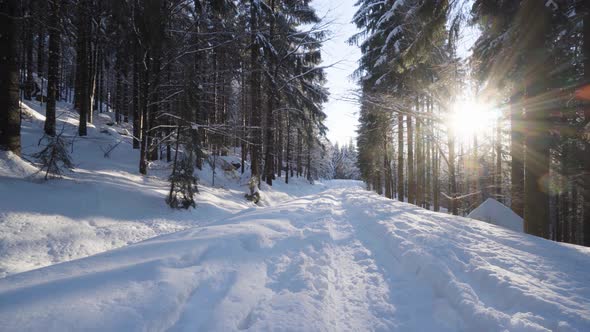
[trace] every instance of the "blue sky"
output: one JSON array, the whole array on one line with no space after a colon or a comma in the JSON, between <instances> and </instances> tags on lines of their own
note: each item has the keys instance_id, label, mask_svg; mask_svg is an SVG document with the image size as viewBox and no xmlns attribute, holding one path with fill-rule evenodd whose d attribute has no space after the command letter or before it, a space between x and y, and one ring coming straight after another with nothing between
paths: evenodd
<instances>
[{"instance_id":1,"label":"blue sky","mask_svg":"<svg viewBox=\"0 0 590 332\"><path fill-rule=\"evenodd\" d=\"M328 117L326 123L329 130L327 135L331 142L347 143L351 138L355 138L358 121L358 105L350 100L357 88L356 84L350 77L357 66L357 62L360 57L360 50L355 46L349 46L346 41L351 36L357 32L355 25L350 22L356 10L354 5L357 0L314 0L312 4L319 15L332 23L329 28L331 32L330 39L325 42L323 50L323 66L335 64L326 70L327 74L327 86L330 91L330 101L324 105Z\"/></svg>"}]
</instances>

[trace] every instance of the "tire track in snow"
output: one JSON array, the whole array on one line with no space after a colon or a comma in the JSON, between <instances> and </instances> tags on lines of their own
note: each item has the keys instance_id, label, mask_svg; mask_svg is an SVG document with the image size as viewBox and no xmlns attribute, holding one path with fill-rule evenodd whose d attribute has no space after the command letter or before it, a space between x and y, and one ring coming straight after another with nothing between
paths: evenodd
<instances>
[{"instance_id":1,"label":"tire track in snow","mask_svg":"<svg viewBox=\"0 0 590 332\"><path fill-rule=\"evenodd\" d=\"M289 244L277 243L274 249L283 246L289 250L279 250L284 254L266 260L268 271L267 288L272 289L272 296L262 299L247 314L237 327L241 330L268 330L276 323L276 317L285 317L285 311L294 310L307 311L306 319L313 325L309 326L310 330L341 331L387 331L395 328L392 319L395 310L388 302L388 289L383 277L379 272L368 251L352 235L352 228L339 217L343 211L338 196L321 195L307 198L309 203L304 218L295 218L289 221L301 233L301 238L288 240ZM292 330L306 330L306 325L301 320L290 322L286 318L281 329Z\"/></svg>"}]
</instances>

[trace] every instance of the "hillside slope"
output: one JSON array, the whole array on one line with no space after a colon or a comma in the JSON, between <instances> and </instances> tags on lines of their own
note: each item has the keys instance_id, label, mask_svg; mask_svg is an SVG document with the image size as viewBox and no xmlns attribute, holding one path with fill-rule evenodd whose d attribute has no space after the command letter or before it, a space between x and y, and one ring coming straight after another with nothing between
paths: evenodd
<instances>
[{"instance_id":1,"label":"hillside slope","mask_svg":"<svg viewBox=\"0 0 590 332\"><path fill-rule=\"evenodd\" d=\"M170 165L163 162L152 162L147 176L138 175L139 151L132 149L131 124L112 125L112 113L98 114L88 129L88 137L77 137L78 116L71 108L71 104L58 103L57 114L57 132L63 131L63 137L72 144L70 153L76 168L60 179L43 181L43 174L36 174L38 170L35 166L7 152L0 152L0 278L12 274L84 257L116 248L157 236L199 225L207 224L255 206L244 199L244 193L248 191L246 178L236 171L227 173L220 169L216 170L215 186L211 185L213 173L208 163L199 173L199 194L195 197L198 209L187 211L175 211L168 208L164 200L170 188L167 178L171 171ZM43 135L44 108L35 103L26 102L23 107L22 137L23 157L34 162L33 154L43 149L38 145ZM278 180L274 188L264 188L262 205L270 205L317 190L314 186L302 186L290 189ZM105 151L110 151L109 156L105 156ZM294 178L295 183L303 181Z\"/></svg>"}]
</instances>

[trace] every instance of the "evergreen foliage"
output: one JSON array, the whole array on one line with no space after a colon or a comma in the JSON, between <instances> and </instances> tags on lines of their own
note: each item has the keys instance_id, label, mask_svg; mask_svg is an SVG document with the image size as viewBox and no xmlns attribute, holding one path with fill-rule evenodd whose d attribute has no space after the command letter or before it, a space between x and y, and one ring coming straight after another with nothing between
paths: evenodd
<instances>
[{"instance_id":1,"label":"evergreen foliage","mask_svg":"<svg viewBox=\"0 0 590 332\"><path fill-rule=\"evenodd\" d=\"M196 206L194 199L194 195L198 193L197 182L197 178L194 174L194 159L191 155L187 156L183 154L177 162L172 173L169 178L171 185L171 189L166 203L172 208L181 209L187 209L191 207L195 208Z\"/></svg>"},{"instance_id":2,"label":"evergreen foliage","mask_svg":"<svg viewBox=\"0 0 590 332\"><path fill-rule=\"evenodd\" d=\"M63 130L58 134L53 136L45 134L39 142L39 145L43 145L43 149L33 155L33 157L40 163L39 172L45 172L44 180L48 180L51 177L61 177L66 170L71 170L74 166L69 153L69 149L71 145L63 136Z\"/></svg>"},{"instance_id":3,"label":"evergreen foliage","mask_svg":"<svg viewBox=\"0 0 590 332\"><path fill-rule=\"evenodd\" d=\"M197 183L198 179L195 175L195 164L194 151L196 148L190 138L190 135L186 135L186 129L179 125L176 131L176 141L175 152L171 175L169 176L170 188L169 194L166 200L167 204L172 208L177 208L187 209L197 207L193 197L198 191Z\"/></svg>"},{"instance_id":4,"label":"evergreen foliage","mask_svg":"<svg viewBox=\"0 0 590 332\"><path fill-rule=\"evenodd\" d=\"M241 172L250 171L260 184L261 179L270 184L279 177L299 176L311 179L318 176L318 158L312 158L320 149L326 130L322 105L328 98L321 55L322 44L327 35L326 27L307 0L155 0L137 1L57 0L48 2L31 0L9 2L1 9L11 11L10 17L23 16L24 28L6 35L13 44L2 49L13 53L14 67L11 75L18 79L18 60L23 59L20 79L24 97L28 99L37 94L47 103L45 130L48 135L55 135L56 104L63 100L73 104L79 115L78 136L84 136L99 112L114 112L115 123L132 123L133 147L139 151L138 173L147 175L151 161L164 158L172 163L177 141L182 139L181 149L191 145L196 168L201 169L206 157L220 158L235 147L242 151ZM19 129L17 99L13 97L15 106L1 134L9 133L7 148L17 151L15 144L19 140L14 129ZM178 126L185 128L179 136L174 132ZM180 181L180 170L170 178ZM187 164L182 153L178 166ZM40 85L39 91L32 91L35 85Z\"/></svg>"}]
</instances>

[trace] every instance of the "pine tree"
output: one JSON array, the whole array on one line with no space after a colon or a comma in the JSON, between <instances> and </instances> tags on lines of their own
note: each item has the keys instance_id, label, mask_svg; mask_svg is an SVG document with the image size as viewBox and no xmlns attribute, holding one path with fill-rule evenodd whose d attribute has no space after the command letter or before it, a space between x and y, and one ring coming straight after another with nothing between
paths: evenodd
<instances>
[{"instance_id":1,"label":"pine tree","mask_svg":"<svg viewBox=\"0 0 590 332\"><path fill-rule=\"evenodd\" d=\"M430 51L434 43L442 49L445 36L445 25L450 7L447 1L381 1L365 0L358 3L359 8L353 19L361 32L349 39L350 43L359 44L363 54L356 73L363 87L363 97L374 105L366 108L368 113L373 109L382 108L382 112L390 113L383 118L386 125L380 128L379 146L384 150L389 150L395 114L397 119L397 173L394 177L391 160L387 153L378 157L375 153L363 150L371 150L376 141L363 138L363 131L375 130L369 121L366 130L362 124L359 133L359 159L368 159L359 163L363 178L370 183L381 182L374 177L383 178L386 195L391 196L393 191L392 183L396 183L398 198L404 199L406 181L408 202L425 206L430 204L425 198L431 196L427 189L428 176L424 159L427 154L423 124L425 115L417 112L424 108L424 75L444 54ZM370 116L364 117L361 112L361 123L372 120ZM375 162L382 166L380 171L374 170ZM407 167L407 182L404 176L404 167ZM405 151L407 147L407 160L404 161ZM404 137L404 121L406 129ZM371 161L374 157L380 159Z\"/></svg>"},{"instance_id":2,"label":"pine tree","mask_svg":"<svg viewBox=\"0 0 590 332\"><path fill-rule=\"evenodd\" d=\"M93 111L102 112L105 105L115 113L114 123L133 121L133 147L139 150L139 173L147 174L149 161L164 157L172 162L174 144L181 140L180 149L191 146L195 167L202 168L205 161L217 160L237 145L242 145L242 172L250 171L258 183L261 177L270 184L287 167L287 176L304 176L310 181L320 175L320 161L316 160L324 146L326 127L322 105L328 98L324 87L325 75L321 66L321 47L326 34L309 0L290 1L284 0L254 1L209 0L203 1L152 0L110 1L78 0L80 1L23 2L23 8L32 19L26 21L22 47L23 67L21 84L28 94L33 70L49 79L46 130L48 136L55 135L55 109L62 90L66 96L73 87L73 107L80 113L78 135L88 135L88 125L94 118ZM70 36L60 29L62 24L76 28ZM174 133L179 125L183 128L181 136Z\"/></svg>"},{"instance_id":3,"label":"pine tree","mask_svg":"<svg viewBox=\"0 0 590 332\"><path fill-rule=\"evenodd\" d=\"M39 170L41 171L45 170L45 180L48 180L50 176L55 177L61 177L66 170L71 170L74 166L69 153L70 143L66 139L62 137L63 131L58 134L44 136L42 140L44 144L43 149L32 156L41 164Z\"/></svg>"}]
</instances>

